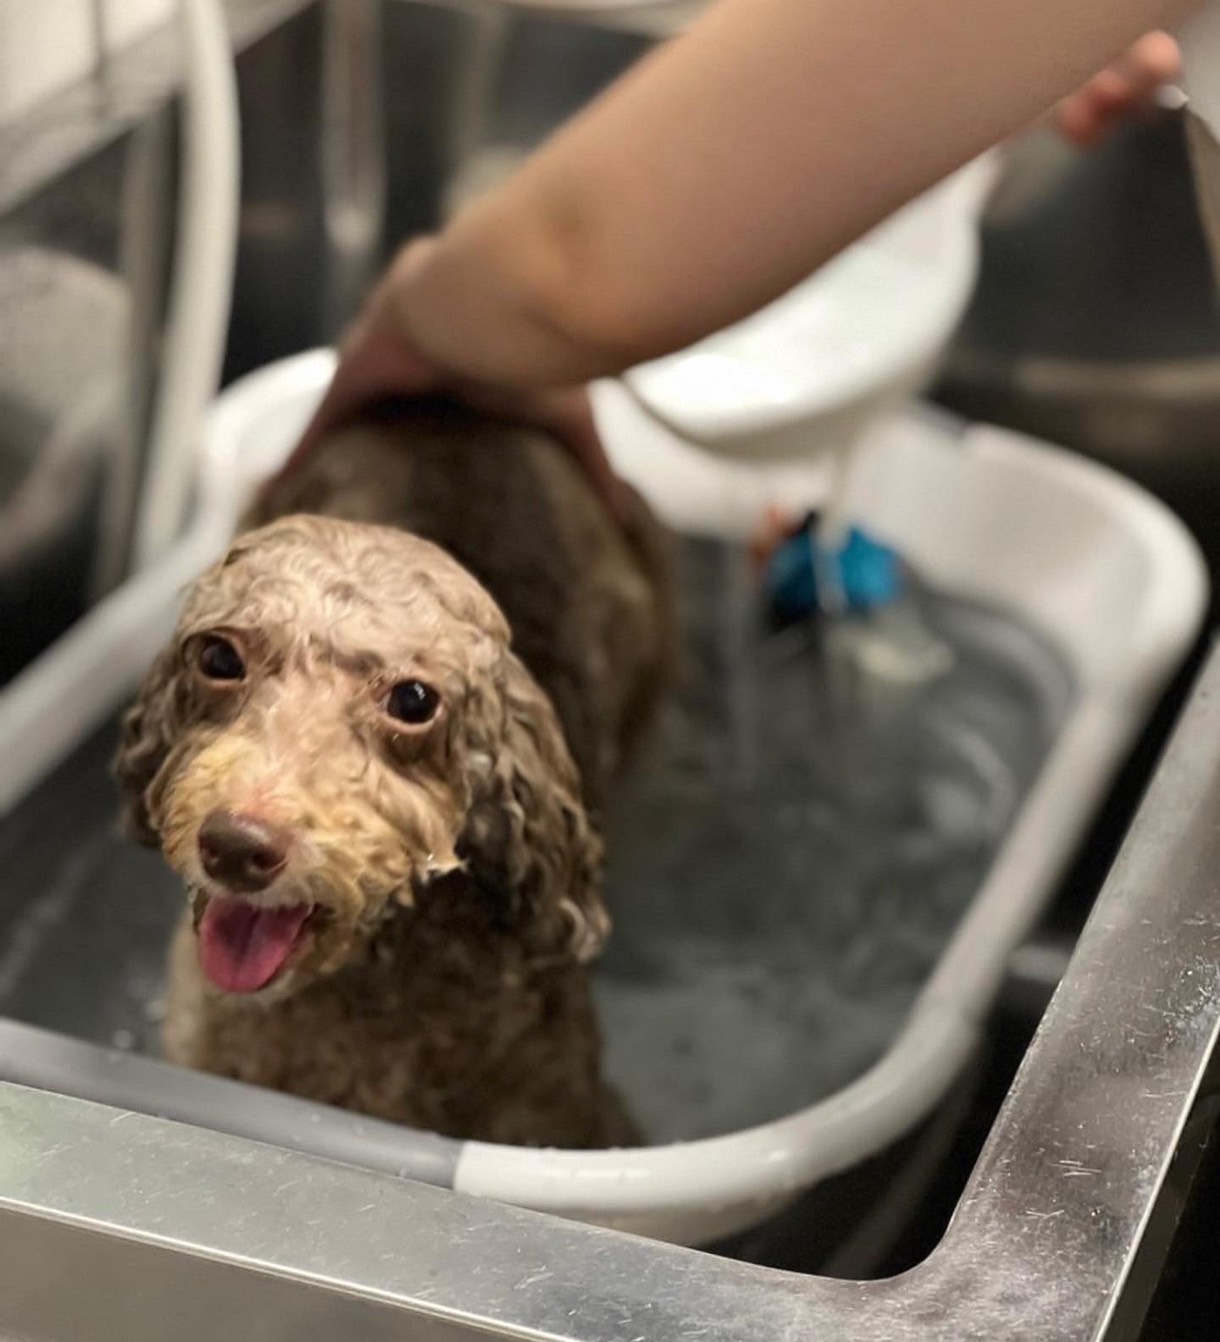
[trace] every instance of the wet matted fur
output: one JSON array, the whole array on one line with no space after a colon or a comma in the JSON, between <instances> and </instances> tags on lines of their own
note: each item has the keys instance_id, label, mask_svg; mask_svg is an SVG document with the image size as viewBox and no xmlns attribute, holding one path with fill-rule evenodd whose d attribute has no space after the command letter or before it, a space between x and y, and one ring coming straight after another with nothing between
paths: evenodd
<instances>
[{"instance_id":1,"label":"wet matted fur","mask_svg":"<svg viewBox=\"0 0 1220 1342\"><path fill-rule=\"evenodd\" d=\"M672 628L662 532L639 499L625 525L613 519L576 465L546 436L490 423L452 406L396 406L332 436L264 494L245 533L191 591L174 638L156 661L126 722L116 764L129 831L162 851L193 894L170 955L166 1051L174 1061L451 1135L503 1142L580 1147L628 1141L631 1129L600 1074L600 1045L586 968L607 935L595 808L666 674ZM237 898L266 918L310 909L286 959L265 987L222 992L201 969L198 929ZM257 890L235 890L204 868L199 831L217 814L281 837L274 873ZM426 685L435 702L426 722L393 717L387 696L402 683Z\"/></svg>"}]
</instances>

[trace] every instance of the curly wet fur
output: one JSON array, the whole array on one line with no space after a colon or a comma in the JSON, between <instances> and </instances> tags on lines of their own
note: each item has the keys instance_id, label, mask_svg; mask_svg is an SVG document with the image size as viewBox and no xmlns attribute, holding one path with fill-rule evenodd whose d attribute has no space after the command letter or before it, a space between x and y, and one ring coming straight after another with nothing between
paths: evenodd
<instances>
[{"instance_id":1,"label":"curly wet fur","mask_svg":"<svg viewBox=\"0 0 1220 1342\"><path fill-rule=\"evenodd\" d=\"M165 1049L175 1061L456 1136L571 1147L611 1144L630 1136L624 1115L600 1076L600 1049L586 969L609 929L600 893L602 846L590 815L664 679L670 626L660 531L640 502L627 526L618 526L565 454L543 436L497 426L445 406L396 407L334 436L267 492L231 552L194 586L172 644L159 656L125 725L116 768L132 833L163 851L196 895L172 949ZM204 817L218 808L274 824L294 836L289 868L256 902L314 905L309 934L272 985L253 995L222 994L200 972L193 925L216 890L201 867L197 837ZM388 687L405 678L420 678L440 692L441 711L426 727L406 727L383 712ZM213 683L198 670L199 640L218 631L237 646L247 667L244 681Z\"/></svg>"}]
</instances>

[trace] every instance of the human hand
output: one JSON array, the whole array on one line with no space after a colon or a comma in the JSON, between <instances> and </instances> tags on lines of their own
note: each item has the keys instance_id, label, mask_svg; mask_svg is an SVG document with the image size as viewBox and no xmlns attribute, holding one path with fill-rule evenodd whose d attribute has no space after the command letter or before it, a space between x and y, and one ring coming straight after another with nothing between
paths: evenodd
<instances>
[{"instance_id":1,"label":"human hand","mask_svg":"<svg viewBox=\"0 0 1220 1342\"><path fill-rule=\"evenodd\" d=\"M1058 104L1053 119L1064 136L1083 147L1092 148L1104 141L1122 122L1151 109L1159 89L1177 79L1181 72L1181 55L1176 41L1166 32L1156 31L1147 34L1131 47L1120 60L1095 76L1080 89Z\"/></svg>"},{"instance_id":2,"label":"human hand","mask_svg":"<svg viewBox=\"0 0 1220 1342\"><path fill-rule=\"evenodd\" d=\"M581 465L606 503L620 516L626 506L622 483L612 470L598 435L587 390L583 386L525 390L480 384L452 375L427 357L412 338L402 314L403 279L413 267L424 262L432 242L424 238L408 245L379 281L340 346L338 363L331 384L283 471L288 474L324 436L379 401L395 397L446 395L494 418L543 430L557 439Z\"/></svg>"}]
</instances>

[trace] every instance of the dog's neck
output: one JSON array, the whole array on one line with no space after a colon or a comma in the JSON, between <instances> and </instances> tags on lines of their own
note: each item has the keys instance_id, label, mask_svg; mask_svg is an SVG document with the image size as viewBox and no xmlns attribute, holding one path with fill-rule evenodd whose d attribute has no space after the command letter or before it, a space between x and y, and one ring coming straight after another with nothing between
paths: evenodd
<instances>
[{"instance_id":1,"label":"dog's neck","mask_svg":"<svg viewBox=\"0 0 1220 1342\"><path fill-rule=\"evenodd\" d=\"M576 967L569 958L537 957L512 916L512 900L500 892L488 889L463 871L440 876L412 893L410 901L395 901L365 943L362 952L335 976L345 980L366 1001L372 984L383 979L396 996L413 986L424 995L431 994L431 984L461 984L480 993L520 987L542 975Z\"/></svg>"}]
</instances>

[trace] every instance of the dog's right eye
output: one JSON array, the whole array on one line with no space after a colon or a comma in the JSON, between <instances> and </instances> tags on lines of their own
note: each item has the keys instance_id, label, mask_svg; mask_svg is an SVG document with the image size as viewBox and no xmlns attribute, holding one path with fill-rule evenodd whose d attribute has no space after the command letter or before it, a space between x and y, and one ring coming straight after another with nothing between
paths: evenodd
<instances>
[{"instance_id":1,"label":"dog's right eye","mask_svg":"<svg viewBox=\"0 0 1220 1342\"><path fill-rule=\"evenodd\" d=\"M386 700L385 711L393 718L408 725L421 726L431 721L439 708L440 700L436 691L422 682L408 679L393 686Z\"/></svg>"},{"instance_id":2,"label":"dog's right eye","mask_svg":"<svg viewBox=\"0 0 1220 1342\"><path fill-rule=\"evenodd\" d=\"M245 665L240 655L234 646L223 638L212 636L203 641L198 654L198 666L203 675L210 680L229 682L243 680L245 673Z\"/></svg>"}]
</instances>

